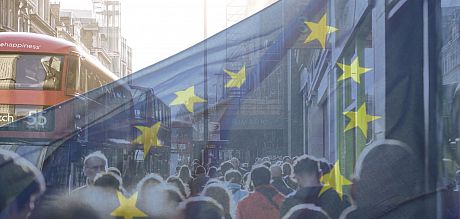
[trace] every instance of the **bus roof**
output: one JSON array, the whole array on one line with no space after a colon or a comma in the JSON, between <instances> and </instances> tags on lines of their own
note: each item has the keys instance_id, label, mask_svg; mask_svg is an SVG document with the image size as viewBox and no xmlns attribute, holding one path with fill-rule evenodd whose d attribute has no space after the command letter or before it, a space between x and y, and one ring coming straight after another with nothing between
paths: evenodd
<instances>
[{"instance_id":1,"label":"bus roof","mask_svg":"<svg viewBox=\"0 0 460 219\"><path fill-rule=\"evenodd\" d=\"M78 50L75 44L59 38L41 34L22 32L4 32L0 34L0 51L16 52L19 51L23 52L44 53L60 53L67 54L69 53L69 49Z\"/></svg>"},{"instance_id":2,"label":"bus roof","mask_svg":"<svg viewBox=\"0 0 460 219\"><path fill-rule=\"evenodd\" d=\"M117 76L104 66L93 56L89 54L75 44L66 40L59 38L42 34L31 33L25 32L0 32L0 52L22 52L41 53L64 54L68 54L72 51L77 52L88 59L85 60L96 66L100 69L105 72L105 74L114 80L120 79Z\"/></svg>"}]
</instances>

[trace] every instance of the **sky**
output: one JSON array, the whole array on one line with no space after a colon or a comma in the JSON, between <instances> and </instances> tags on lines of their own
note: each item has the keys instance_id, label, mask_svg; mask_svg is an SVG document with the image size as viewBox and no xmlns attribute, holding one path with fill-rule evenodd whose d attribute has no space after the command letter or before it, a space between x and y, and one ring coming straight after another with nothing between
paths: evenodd
<instances>
[{"instance_id":1,"label":"sky","mask_svg":"<svg viewBox=\"0 0 460 219\"><path fill-rule=\"evenodd\" d=\"M162 60L191 46L205 39L204 28L204 4L205 0L121 0L121 26L122 36L127 39L127 43L133 50L133 72L141 69ZM227 27L227 5L237 5L244 0L207 0L207 37L211 36ZM92 0L52 0L52 2L59 2L62 9L92 9ZM268 3L264 3L254 10L258 10L268 5Z\"/></svg>"}]
</instances>

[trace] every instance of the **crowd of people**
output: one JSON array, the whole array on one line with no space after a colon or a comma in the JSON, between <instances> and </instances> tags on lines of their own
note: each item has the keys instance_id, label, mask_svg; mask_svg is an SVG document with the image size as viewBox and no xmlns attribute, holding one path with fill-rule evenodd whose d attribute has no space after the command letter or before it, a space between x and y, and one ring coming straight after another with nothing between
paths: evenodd
<instances>
[{"instance_id":1,"label":"crowd of people","mask_svg":"<svg viewBox=\"0 0 460 219\"><path fill-rule=\"evenodd\" d=\"M71 219L82 218L93 219L120 218L223 219L260 219L335 218L424 218L428 216L425 212L431 212L430 205L437 195L423 191L423 166L407 146L399 142L386 141L380 144L367 147L361 154L356 166L350 195L342 194L331 187L325 191L321 177L330 172L334 167L324 159L319 159L309 155L294 157L285 156L281 159L257 158L253 165L241 165L237 157L217 165L202 166L197 159L190 165L184 165L177 168L177 173L166 178L154 173L149 174L139 181L136 188L124 188L121 172L116 168L108 166L107 158L99 150L85 156L83 172L87 178L87 184L68 193L43 199L41 195L45 192L45 182L39 170L26 160L10 151L0 150L0 172L1 176L0 203L1 212L0 218L67 218ZM442 213L447 217L458 217L457 211L450 210Z\"/></svg>"}]
</instances>

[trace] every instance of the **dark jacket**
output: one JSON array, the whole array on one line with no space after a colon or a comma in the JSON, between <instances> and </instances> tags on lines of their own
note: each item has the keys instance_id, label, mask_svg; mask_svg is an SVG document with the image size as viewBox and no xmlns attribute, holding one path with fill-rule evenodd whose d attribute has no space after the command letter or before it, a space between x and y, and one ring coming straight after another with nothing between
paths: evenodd
<instances>
[{"instance_id":1,"label":"dark jacket","mask_svg":"<svg viewBox=\"0 0 460 219\"><path fill-rule=\"evenodd\" d=\"M293 190L289 187L286 184L282 178L283 177L273 177L272 180L271 185L275 188L281 193L286 196L293 192Z\"/></svg>"},{"instance_id":2,"label":"dark jacket","mask_svg":"<svg viewBox=\"0 0 460 219\"><path fill-rule=\"evenodd\" d=\"M297 190L297 186L296 182L295 182L288 176L284 176L283 179L285 182L291 189L296 190Z\"/></svg>"},{"instance_id":3,"label":"dark jacket","mask_svg":"<svg viewBox=\"0 0 460 219\"><path fill-rule=\"evenodd\" d=\"M320 207L333 219L338 218L344 209L350 206L348 199L344 194L342 200L336 191L332 189L329 189L320 195L319 194L321 190L322 186L317 186L315 187L310 187L302 188L294 193L292 193L286 198L281 207L280 212L280 218L284 216L292 207L299 204L310 203L314 204Z\"/></svg>"},{"instance_id":4,"label":"dark jacket","mask_svg":"<svg viewBox=\"0 0 460 219\"><path fill-rule=\"evenodd\" d=\"M203 176L199 176L193 179L190 189L191 189L191 196L196 196L200 194L203 190L206 185L207 181L208 183L209 178L208 176L202 175Z\"/></svg>"},{"instance_id":5,"label":"dark jacket","mask_svg":"<svg viewBox=\"0 0 460 219\"><path fill-rule=\"evenodd\" d=\"M439 191L426 194L420 194L413 197L395 198L383 203L363 203L369 205L365 206L351 206L344 210L341 216L344 219L355 219L378 218L384 219L401 218L415 218L419 219L432 218L437 218L440 214L442 218L451 219L459 219L459 204L458 197L454 197L459 194L457 194L444 190ZM443 203L439 209L437 203L439 200L443 200Z\"/></svg>"}]
</instances>

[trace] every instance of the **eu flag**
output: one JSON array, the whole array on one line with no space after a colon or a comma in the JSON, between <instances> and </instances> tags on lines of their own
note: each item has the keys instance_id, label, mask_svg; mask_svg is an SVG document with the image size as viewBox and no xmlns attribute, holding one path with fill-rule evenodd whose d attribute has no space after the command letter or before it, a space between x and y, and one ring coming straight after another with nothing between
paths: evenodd
<instances>
[{"instance_id":1,"label":"eu flag","mask_svg":"<svg viewBox=\"0 0 460 219\"><path fill-rule=\"evenodd\" d=\"M458 196L459 178L456 192L449 183L455 174L460 175L457 121L459 117L458 53L460 9L440 10L447 4L434 1L362 1L282 0L189 48L130 75L0 128L1 147L18 153L39 167L44 175L50 193L86 189L110 170L121 179L126 190L118 188L114 196L119 206L106 214L124 217L145 217L150 212L137 205L138 195L143 199L142 182L163 185L163 178L184 174L185 184L193 184L192 176L204 181L205 168L222 165L217 171L223 179L228 165L242 175L260 164L273 167L270 177L285 181L296 191L276 208L281 217L300 209L314 210L332 217L369 218L387 216L408 218L428 215L455 215L456 211L437 212L445 199ZM246 187L254 190L248 197L265 189ZM279 166L287 167L281 174Z\"/></svg>"}]
</instances>

